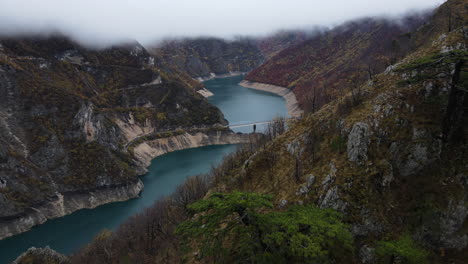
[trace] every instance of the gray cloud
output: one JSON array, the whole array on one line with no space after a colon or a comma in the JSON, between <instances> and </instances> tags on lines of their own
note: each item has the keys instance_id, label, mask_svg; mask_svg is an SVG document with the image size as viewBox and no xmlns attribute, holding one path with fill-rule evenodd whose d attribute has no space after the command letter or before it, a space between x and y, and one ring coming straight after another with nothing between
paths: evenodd
<instances>
[{"instance_id":1,"label":"gray cloud","mask_svg":"<svg viewBox=\"0 0 468 264\"><path fill-rule=\"evenodd\" d=\"M35 33L63 32L84 43L105 45L129 39L136 39L144 44L164 38L205 36L231 37L235 35L252 35L267 34L279 29L302 28L314 25L332 26L354 18L366 16L397 16L406 12L432 8L445 1L442 0L282 0L128 0L0 0L0 35Z\"/></svg>"}]
</instances>

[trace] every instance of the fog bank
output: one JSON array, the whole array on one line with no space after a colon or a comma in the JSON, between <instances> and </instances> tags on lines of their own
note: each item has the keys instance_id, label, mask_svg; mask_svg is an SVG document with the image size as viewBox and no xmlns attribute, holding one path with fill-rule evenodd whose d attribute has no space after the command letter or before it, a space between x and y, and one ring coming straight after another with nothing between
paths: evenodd
<instances>
[{"instance_id":1,"label":"fog bank","mask_svg":"<svg viewBox=\"0 0 468 264\"><path fill-rule=\"evenodd\" d=\"M70 36L83 43L95 45L106 45L124 40L135 39L145 44L165 38L205 36L211 36L229 38L236 35L264 35L280 29L306 28L316 25L329 27L355 18L367 16L380 16L395 17L407 12L433 8L445 1L441 0L329 0L325 1L313 0L238 0L234 1L216 0L63 0L0 0L0 35L10 35L59 32Z\"/></svg>"}]
</instances>

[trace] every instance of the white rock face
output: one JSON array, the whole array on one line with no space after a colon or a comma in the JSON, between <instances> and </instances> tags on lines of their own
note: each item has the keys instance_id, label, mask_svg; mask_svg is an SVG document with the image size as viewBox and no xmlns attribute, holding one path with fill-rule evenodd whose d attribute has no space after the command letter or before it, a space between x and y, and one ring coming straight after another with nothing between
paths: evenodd
<instances>
[{"instance_id":1,"label":"white rock face","mask_svg":"<svg viewBox=\"0 0 468 264\"><path fill-rule=\"evenodd\" d=\"M155 58L153 57L149 57L148 62L148 63L150 66L154 66L155 64Z\"/></svg>"},{"instance_id":2,"label":"white rock face","mask_svg":"<svg viewBox=\"0 0 468 264\"><path fill-rule=\"evenodd\" d=\"M307 178L307 185L305 185L309 188L311 188L315 182L316 177L313 175L309 175Z\"/></svg>"},{"instance_id":3,"label":"white rock face","mask_svg":"<svg viewBox=\"0 0 468 264\"><path fill-rule=\"evenodd\" d=\"M345 202L340 199L339 191L338 190L338 186L333 186L335 187L330 188L325 195L320 203L320 208L332 208L338 211L342 212L346 209L347 205Z\"/></svg>"},{"instance_id":4,"label":"white rock face","mask_svg":"<svg viewBox=\"0 0 468 264\"><path fill-rule=\"evenodd\" d=\"M135 56L139 56L142 53L143 49L143 48L137 45L137 47L136 45L132 51L131 50L131 55L137 57Z\"/></svg>"},{"instance_id":5,"label":"white rock face","mask_svg":"<svg viewBox=\"0 0 468 264\"><path fill-rule=\"evenodd\" d=\"M370 134L369 127L366 123L358 122L354 124L352 129L348 137L347 148L348 157L349 161L362 165L368 158L367 154L368 150L368 146L370 143Z\"/></svg>"},{"instance_id":6,"label":"white rock face","mask_svg":"<svg viewBox=\"0 0 468 264\"><path fill-rule=\"evenodd\" d=\"M159 76L151 82L142 84L142 86L146 86L153 85L162 84L162 81L161 76Z\"/></svg>"},{"instance_id":7,"label":"white rock face","mask_svg":"<svg viewBox=\"0 0 468 264\"><path fill-rule=\"evenodd\" d=\"M148 167L153 159L159 156L173 151L204 146L212 145L235 144L249 143L249 134L244 134L240 135L232 133L227 133L219 131L212 135L208 135L200 132L192 134L184 133L184 134L166 138L162 138L145 142L140 144L133 149L134 154L137 159L144 167Z\"/></svg>"},{"instance_id":8,"label":"white rock face","mask_svg":"<svg viewBox=\"0 0 468 264\"><path fill-rule=\"evenodd\" d=\"M44 204L31 209L24 215L0 225L0 240L10 236L27 231L32 228L32 227L43 223L50 219L61 217L81 209L91 209L104 204L113 202L124 201L138 197L143 187L143 183L139 178L136 182L115 186L110 186L83 193L78 193L62 194L58 193L54 199Z\"/></svg>"},{"instance_id":9,"label":"white rock face","mask_svg":"<svg viewBox=\"0 0 468 264\"><path fill-rule=\"evenodd\" d=\"M127 142L129 142L139 137L153 133L155 131L155 127L150 123L152 122L146 122L143 124L137 124L132 113L128 114L128 119L116 119L114 120L124 136Z\"/></svg>"},{"instance_id":10,"label":"white rock face","mask_svg":"<svg viewBox=\"0 0 468 264\"><path fill-rule=\"evenodd\" d=\"M93 108L94 108L93 104L89 103L90 104L84 104L80 109L76 115L75 120L80 123L81 126L88 142L95 140L98 131L102 129L102 126L100 121L93 118Z\"/></svg>"},{"instance_id":11,"label":"white rock face","mask_svg":"<svg viewBox=\"0 0 468 264\"><path fill-rule=\"evenodd\" d=\"M212 92L205 88L201 89L196 92L198 93L205 97L206 98L207 98L214 95Z\"/></svg>"}]
</instances>

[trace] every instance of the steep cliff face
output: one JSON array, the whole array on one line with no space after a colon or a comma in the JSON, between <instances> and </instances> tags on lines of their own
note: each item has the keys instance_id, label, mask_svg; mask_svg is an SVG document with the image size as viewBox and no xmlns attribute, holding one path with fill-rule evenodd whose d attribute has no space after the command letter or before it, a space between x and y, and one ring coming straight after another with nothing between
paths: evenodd
<instances>
[{"instance_id":1,"label":"steep cliff face","mask_svg":"<svg viewBox=\"0 0 468 264\"><path fill-rule=\"evenodd\" d=\"M136 137L161 131L191 128L205 128L226 123L220 111L205 100L182 80L155 66L155 60L139 43L131 43L102 50L94 50L83 47L64 37L54 37L46 38L33 37L18 39L0 39L0 145L0 208L1 238L26 229L49 218L62 215L84 207L90 208L102 203L136 197L142 187L136 176L144 170L125 146ZM62 198L65 209L50 213L43 208L51 205ZM9 224L26 221L24 226L17 229ZM76 199L75 194L82 195Z\"/></svg>"},{"instance_id":2,"label":"steep cliff face","mask_svg":"<svg viewBox=\"0 0 468 264\"><path fill-rule=\"evenodd\" d=\"M203 78L232 73L248 72L257 66L263 61L264 57L255 40L246 39L231 41L213 38L199 38L195 39L191 39L168 41L150 49L151 54L158 58L169 68L175 68L193 77L199 77Z\"/></svg>"},{"instance_id":3,"label":"steep cliff face","mask_svg":"<svg viewBox=\"0 0 468 264\"><path fill-rule=\"evenodd\" d=\"M238 134L228 133L221 131L213 131L209 132L201 132L183 133L170 137L147 140L137 145L132 149L136 158L144 167L148 167L153 159L161 155L171 152L184 149L212 145L235 144L244 144L255 140L256 136L248 134Z\"/></svg>"}]
</instances>

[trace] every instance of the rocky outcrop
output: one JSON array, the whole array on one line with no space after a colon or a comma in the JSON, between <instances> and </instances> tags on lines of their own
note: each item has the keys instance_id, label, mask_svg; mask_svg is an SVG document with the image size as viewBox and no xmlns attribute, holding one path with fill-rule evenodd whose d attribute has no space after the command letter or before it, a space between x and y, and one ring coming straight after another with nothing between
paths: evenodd
<instances>
[{"instance_id":1,"label":"rocky outcrop","mask_svg":"<svg viewBox=\"0 0 468 264\"><path fill-rule=\"evenodd\" d=\"M214 145L237 144L247 143L256 138L256 135L228 133L229 132L217 131L219 132L204 133L200 132L196 133L184 133L184 134L166 138L163 138L147 141L136 146L133 150L135 157L144 168L148 167L154 158L167 153L179 150L204 146Z\"/></svg>"},{"instance_id":2,"label":"rocky outcrop","mask_svg":"<svg viewBox=\"0 0 468 264\"><path fill-rule=\"evenodd\" d=\"M210 97L214 95L212 92L205 88L203 88L197 91L197 92L206 98Z\"/></svg>"},{"instance_id":3,"label":"rocky outcrop","mask_svg":"<svg viewBox=\"0 0 468 264\"><path fill-rule=\"evenodd\" d=\"M274 85L266 84L262 83L252 82L244 80L239 83L239 85L248 88L269 92L276 94L283 97L286 101L286 105L288 112L289 116L296 118L301 116L303 112L300 108L297 100L295 94L291 90L287 88Z\"/></svg>"},{"instance_id":4,"label":"rocky outcrop","mask_svg":"<svg viewBox=\"0 0 468 264\"><path fill-rule=\"evenodd\" d=\"M53 197L51 197L46 201L39 205L28 208L25 212L20 215L0 220L0 239L4 238L27 231L34 226L41 224L50 219L61 217L69 214L81 209L91 209L104 204L115 202L124 201L138 197L144 186L141 180L133 181L135 182L114 186L104 186L94 190L89 190L81 192L58 193Z\"/></svg>"},{"instance_id":5,"label":"rocky outcrop","mask_svg":"<svg viewBox=\"0 0 468 264\"><path fill-rule=\"evenodd\" d=\"M19 256L16 260L11 263L14 264L25 264L36 263L57 264L64 264L68 263L68 258L65 256L53 250L48 247L44 248L39 248L31 247L25 252Z\"/></svg>"},{"instance_id":6,"label":"rocky outcrop","mask_svg":"<svg viewBox=\"0 0 468 264\"><path fill-rule=\"evenodd\" d=\"M347 205L340 198L339 191L337 186L333 186L335 187L330 188L327 192L323 198L320 203L320 208L332 208L336 210L341 212L345 210Z\"/></svg>"},{"instance_id":7,"label":"rocky outcrop","mask_svg":"<svg viewBox=\"0 0 468 264\"><path fill-rule=\"evenodd\" d=\"M358 164L363 164L363 162L367 161L368 157L367 158L368 147L370 140L369 136L370 136L369 126L365 123L361 122L357 122L357 123L353 125L351 132L349 134L347 144L347 149L348 157L349 161L354 162Z\"/></svg>"}]
</instances>

